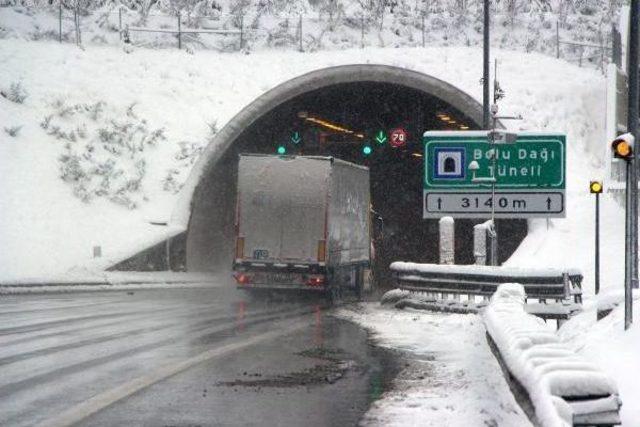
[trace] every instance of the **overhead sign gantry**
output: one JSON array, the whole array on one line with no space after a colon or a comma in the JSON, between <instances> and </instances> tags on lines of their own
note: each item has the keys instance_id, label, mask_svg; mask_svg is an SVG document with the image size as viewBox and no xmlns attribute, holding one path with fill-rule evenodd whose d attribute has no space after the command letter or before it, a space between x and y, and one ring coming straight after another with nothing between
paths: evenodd
<instances>
[{"instance_id":1,"label":"overhead sign gantry","mask_svg":"<svg viewBox=\"0 0 640 427\"><path fill-rule=\"evenodd\" d=\"M424 134L424 154L425 162L423 218L436 218L446 216L465 218L483 218L493 215L498 218L565 217L566 141L565 135L546 133L529 133L509 134L502 132L478 131L431 131Z\"/></svg>"}]
</instances>

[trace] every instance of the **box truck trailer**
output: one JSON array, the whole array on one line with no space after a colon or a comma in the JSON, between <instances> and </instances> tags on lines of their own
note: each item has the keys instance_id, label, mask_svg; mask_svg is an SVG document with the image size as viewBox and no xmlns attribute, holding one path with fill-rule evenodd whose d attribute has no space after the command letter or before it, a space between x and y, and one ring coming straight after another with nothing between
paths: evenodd
<instances>
[{"instance_id":1,"label":"box truck trailer","mask_svg":"<svg viewBox=\"0 0 640 427\"><path fill-rule=\"evenodd\" d=\"M330 157L312 156L287 156L244 154L239 157L235 230L236 238L233 272L238 288L250 290L300 290L322 292L334 300L349 294L360 296L371 288L370 271L371 242L370 231L370 189L368 168Z\"/></svg>"}]
</instances>

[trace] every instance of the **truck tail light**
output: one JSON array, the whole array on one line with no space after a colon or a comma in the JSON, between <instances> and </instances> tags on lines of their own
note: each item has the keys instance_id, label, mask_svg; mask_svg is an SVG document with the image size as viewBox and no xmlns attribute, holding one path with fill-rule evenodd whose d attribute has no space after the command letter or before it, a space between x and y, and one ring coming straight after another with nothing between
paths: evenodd
<instances>
[{"instance_id":1,"label":"truck tail light","mask_svg":"<svg viewBox=\"0 0 640 427\"><path fill-rule=\"evenodd\" d=\"M322 276L316 276L314 277L309 277L306 282L307 286L311 286L316 287L324 285L324 277Z\"/></svg>"},{"instance_id":2,"label":"truck tail light","mask_svg":"<svg viewBox=\"0 0 640 427\"><path fill-rule=\"evenodd\" d=\"M243 273L237 273L233 275L235 279L239 285L244 285L250 283L251 279L250 276L247 275Z\"/></svg>"},{"instance_id":3,"label":"truck tail light","mask_svg":"<svg viewBox=\"0 0 640 427\"><path fill-rule=\"evenodd\" d=\"M318 243L317 254L317 258L318 262L325 262L326 260L326 240L319 240Z\"/></svg>"},{"instance_id":4,"label":"truck tail light","mask_svg":"<svg viewBox=\"0 0 640 427\"><path fill-rule=\"evenodd\" d=\"M237 237L236 242L236 259L240 259L244 258L244 245L245 241L244 237Z\"/></svg>"}]
</instances>

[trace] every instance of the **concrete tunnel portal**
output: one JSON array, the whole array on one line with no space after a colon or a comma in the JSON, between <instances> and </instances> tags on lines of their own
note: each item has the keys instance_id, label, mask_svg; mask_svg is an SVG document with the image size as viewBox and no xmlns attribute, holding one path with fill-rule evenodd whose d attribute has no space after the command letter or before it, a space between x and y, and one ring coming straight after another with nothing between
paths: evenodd
<instances>
[{"instance_id":1,"label":"concrete tunnel portal","mask_svg":"<svg viewBox=\"0 0 640 427\"><path fill-rule=\"evenodd\" d=\"M373 236L376 247L375 270L382 279L391 260L438 263L438 221L422 219L422 178L424 169L422 134L427 130L481 129L482 106L468 95L450 84L421 73L391 66L365 64L333 67L314 71L283 83L259 97L233 118L217 135L203 153L190 177L192 189L186 202L190 204L185 246L187 271L225 271L231 267L234 247L234 225L237 167L237 156L241 153L275 153L284 149L287 154L326 155L369 166L371 175L372 209L382 217L382 221L373 221ZM526 220L498 220L496 225L500 237L499 258L502 262L511 255L528 232ZM472 228L480 220L456 220L456 263L473 263ZM394 148L388 142L390 129L405 128L408 137L404 147ZM375 140L382 135L388 139L383 144ZM367 155L365 145L370 146L373 151Z\"/></svg>"}]
</instances>

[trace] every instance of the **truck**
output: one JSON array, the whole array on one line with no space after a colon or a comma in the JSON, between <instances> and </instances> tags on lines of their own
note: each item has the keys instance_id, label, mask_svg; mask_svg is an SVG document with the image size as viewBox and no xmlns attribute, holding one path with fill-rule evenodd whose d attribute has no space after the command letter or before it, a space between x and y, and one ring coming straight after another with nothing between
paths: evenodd
<instances>
[{"instance_id":1,"label":"truck","mask_svg":"<svg viewBox=\"0 0 640 427\"><path fill-rule=\"evenodd\" d=\"M370 268L371 257L370 214L370 189L368 168L331 157L293 155L240 154L238 168L235 231L235 254L233 264L233 275L239 288L252 292L263 290L278 292L293 290L323 293L332 301L351 295L358 298L371 289Z\"/></svg>"}]
</instances>

